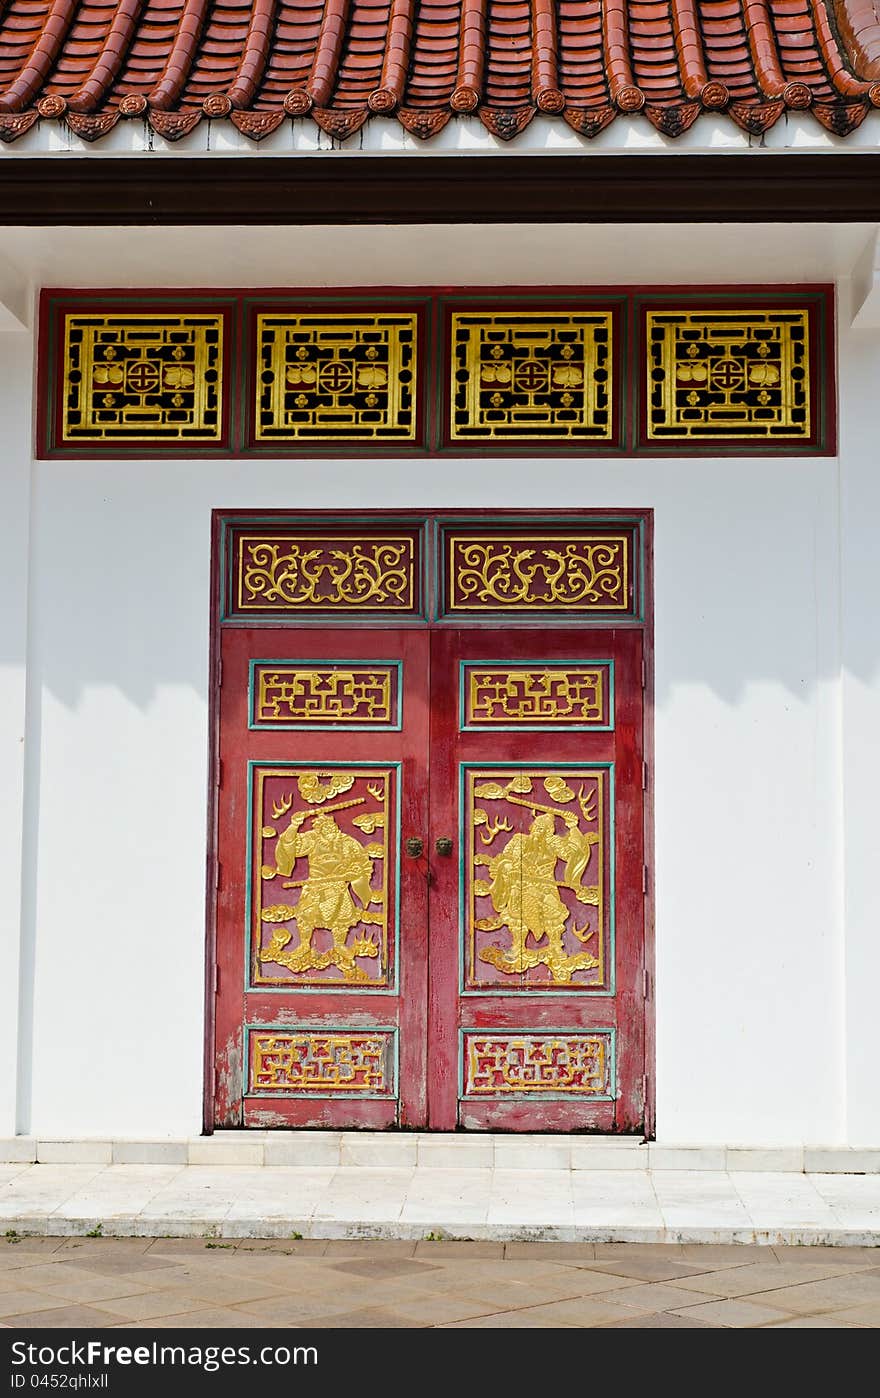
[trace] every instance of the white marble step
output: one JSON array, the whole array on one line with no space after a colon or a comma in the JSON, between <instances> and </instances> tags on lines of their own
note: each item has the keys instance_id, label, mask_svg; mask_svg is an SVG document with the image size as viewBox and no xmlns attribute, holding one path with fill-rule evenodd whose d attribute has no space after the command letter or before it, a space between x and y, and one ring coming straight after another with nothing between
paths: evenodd
<instances>
[{"instance_id":1,"label":"white marble step","mask_svg":"<svg viewBox=\"0 0 880 1398\"><path fill-rule=\"evenodd\" d=\"M260 1166L413 1168L596 1171L695 1171L880 1174L880 1147L859 1149L835 1146L782 1146L710 1145L646 1142L634 1137L567 1135L467 1135L463 1133L291 1131L231 1131L187 1139L61 1139L30 1135L0 1139L0 1163Z\"/></svg>"},{"instance_id":2,"label":"white marble step","mask_svg":"<svg viewBox=\"0 0 880 1398\"><path fill-rule=\"evenodd\" d=\"M16 1235L181 1236L216 1238L325 1238L468 1239L502 1241L690 1243L746 1243L880 1247L880 1174L858 1175L664 1169L577 1170L482 1167L283 1166L144 1164L0 1164L0 1231L13 1241Z\"/></svg>"}]
</instances>

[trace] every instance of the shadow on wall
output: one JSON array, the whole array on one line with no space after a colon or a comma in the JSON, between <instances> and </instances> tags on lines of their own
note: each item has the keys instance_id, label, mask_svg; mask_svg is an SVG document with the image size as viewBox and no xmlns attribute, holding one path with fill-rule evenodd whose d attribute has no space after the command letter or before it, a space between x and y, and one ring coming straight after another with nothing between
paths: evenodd
<instances>
[{"instance_id":1,"label":"shadow on wall","mask_svg":"<svg viewBox=\"0 0 880 1398\"><path fill-rule=\"evenodd\" d=\"M72 708L92 686L115 686L133 705L149 706L159 686L184 685L206 700L210 597L211 509L418 508L654 508L655 516L656 704L661 709L678 685L703 685L725 703L736 704L752 681L775 683L802 699L818 681L838 672L837 462L833 459L653 461L352 461L40 462L35 465L29 619L31 679ZM855 662L865 680L878 672L879 636L872 651Z\"/></svg>"}]
</instances>

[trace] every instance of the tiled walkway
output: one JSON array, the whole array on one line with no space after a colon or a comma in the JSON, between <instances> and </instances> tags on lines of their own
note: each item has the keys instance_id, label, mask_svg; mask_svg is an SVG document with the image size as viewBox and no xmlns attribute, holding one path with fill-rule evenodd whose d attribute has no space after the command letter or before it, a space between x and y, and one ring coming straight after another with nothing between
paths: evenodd
<instances>
[{"instance_id":1,"label":"tiled walkway","mask_svg":"<svg viewBox=\"0 0 880 1398\"><path fill-rule=\"evenodd\" d=\"M813 1174L739 1170L466 1168L335 1166L21 1164L0 1166L0 1231L61 1236L101 1229L105 1235L141 1237L292 1238L320 1239L379 1238L417 1242L430 1235L498 1243L514 1241L827 1245L873 1246L880 1241L880 1174Z\"/></svg>"},{"instance_id":2,"label":"tiled walkway","mask_svg":"<svg viewBox=\"0 0 880 1398\"><path fill-rule=\"evenodd\" d=\"M286 1240L222 1242L200 1238L0 1238L0 1326L23 1331L40 1328L181 1327L381 1328L385 1327L578 1328L877 1328L880 1324L880 1250L856 1247L834 1248L632 1244Z\"/></svg>"}]
</instances>

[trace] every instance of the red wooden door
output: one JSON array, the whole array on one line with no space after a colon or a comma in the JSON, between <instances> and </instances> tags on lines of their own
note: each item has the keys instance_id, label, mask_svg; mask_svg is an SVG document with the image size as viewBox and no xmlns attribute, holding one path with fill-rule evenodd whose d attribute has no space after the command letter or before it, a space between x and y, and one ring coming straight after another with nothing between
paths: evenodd
<instances>
[{"instance_id":1,"label":"red wooden door","mask_svg":"<svg viewBox=\"0 0 880 1398\"><path fill-rule=\"evenodd\" d=\"M219 744L215 1117L216 1125L365 1127L418 1126L426 1121L427 864L406 853L407 839L428 829L427 694L429 632L422 629L262 627L222 630Z\"/></svg>"},{"instance_id":2,"label":"red wooden door","mask_svg":"<svg viewBox=\"0 0 880 1398\"><path fill-rule=\"evenodd\" d=\"M438 628L432 637L430 980L429 984L429 1123L434 1128L633 1131L644 1124L643 642L640 630Z\"/></svg>"}]
</instances>

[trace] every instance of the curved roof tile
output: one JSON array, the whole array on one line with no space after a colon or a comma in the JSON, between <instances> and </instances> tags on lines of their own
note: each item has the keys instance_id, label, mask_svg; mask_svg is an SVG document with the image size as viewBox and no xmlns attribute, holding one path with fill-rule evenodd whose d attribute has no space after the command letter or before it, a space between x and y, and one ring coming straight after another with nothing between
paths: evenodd
<instances>
[{"instance_id":1,"label":"curved roof tile","mask_svg":"<svg viewBox=\"0 0 880 1398\"><path fill-rule=\"evenodd\" d=\"M427 139L456 113L478 113L487 129L504 140L516 136L538 113L561 117L586 137L595 135L621 114L641 112L666 136L682 133L704 110L721 111L750 134L764 132L788 109L811 109L821 124L840 136L854 129L880 100L880 0L0 0L0 139L13 140L40 118L64 118L76 134L94 141L124 117L146 116L161 135L175 140L204 118L227 119L258 141L288 117L309 115L338 139L354 133L372 114L395 115L410 132Z\"/></svg>"}]
</instances>

